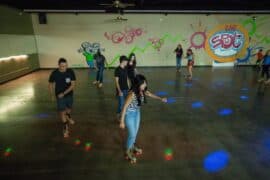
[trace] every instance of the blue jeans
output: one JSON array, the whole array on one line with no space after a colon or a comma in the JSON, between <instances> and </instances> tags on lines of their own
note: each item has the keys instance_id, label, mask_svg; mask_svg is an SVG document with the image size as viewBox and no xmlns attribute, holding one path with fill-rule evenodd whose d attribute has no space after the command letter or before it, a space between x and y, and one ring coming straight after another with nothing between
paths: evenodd
<instances>
[{"instance_id":1,"label":"blue jeans","mask_svg":"<svg viewBox=\"0 0 270 180\"><path fill-rule=\"evenodd\" d=\"M126 148L129 149L133 148L134 145L136 141L136 139L138 132L140 124L140 109L136 109L138 110L127 110L125 117L125 124L128 132Z\"/></svg>"},{"instance_id":2,"label":"blue jeans","mask_svg":"<svg viewBox=\"0 0 270 180\"><path fill-rule=\"evenodd\" d=\"M93 60L91 61L87 61L87 63L89 67L90 68L94 68L94 61Z\"/></svg>"},{"instance_id":3,"label":"blue jeans","mask_svg":"<svg viewBox=\"0 0 270 180\"><path fill-rule=\"evenodd\" d=\"M122 90L123 96L119 96L118 94L118 106L117 113L121 113L123 107L127 96L128 94L128 90Z\"/></svg>"},{"instance_id":4,"label":"blue jeans","mask_svg":"<svg viewBox=\"0 0 270 180\"><path fill-rule=\"evenodd\" d=\"M103 75L104 67L100 66L102 67L98 67L98 70L96 76L96 81L99 81L101 84L103 81Z\"/></svg>"},{"instance_id":5,"label":"blue jeans","mask_svg":"<svg viewBox=\"0 0 270 180\"><path fill-rule=\"evenodd\" d=\"M183 58L179 57L176 57L176 65L177 69L180 69L181 67L181 59Z\"/></svg>"}]
</instances>

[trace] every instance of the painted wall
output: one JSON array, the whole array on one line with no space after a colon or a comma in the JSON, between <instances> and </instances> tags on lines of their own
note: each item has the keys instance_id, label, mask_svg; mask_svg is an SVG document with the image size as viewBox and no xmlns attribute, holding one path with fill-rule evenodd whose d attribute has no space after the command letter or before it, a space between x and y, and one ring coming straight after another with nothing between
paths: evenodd
<instances>
[{"instance_id":1,"label":"painted wall","mask_svg":"<svg viewBox=\"0 0 270 180\"><path fill-rule=\"evenodd\" d=\"M39 68L39 63L38 58L35 38L32 23L31 15L29 14L21 13L17 10L2 6L0 6L0 21L1 23L0 34L0 83L1 83L11 79L21 76L34 70ZM29 57L25 59L21 59L3 60L3 58L12 56L17 56L19 55L26 55Z\"/></svg>"},{"instance_id":2,"label":"painted wall","mask_svg":"<svg viewBox=\"0 0 270 180\"><path fill-rule=\"evenodd\" d=\"M137 56L139 66L175 66L175 55L173 51L179 42L183 45L184 50L191 47L195 54L195 65L212 65L214 59L222 64L224 60L233 62L237 61L243 64L250 63L254 63L255 59L252 55L256 53L259 47L270 48L270 39L269 34L270 20L269 22L270 15L258 15L255 22L251 16L243 15L178 15L138 14L128 14L123 17L129 20L120 22L114 21L117 15L107 14L103 15L99 14L47 14L48 25L39 25L37 14L32 14L33 25L38 45L39 53L40 67L45 68L56 67L58 57L67 57L70 66L75 67L86 67L87 65L82 54L77 51L83 42L88 42L92 43L97 42L101 44L101 48L105 48L104 54L112 67L118 65L118 59L119 55L135 52ZM213 53L217 53L218 57L214 56ZM186 59L181 63L186 64ZM231 57L224 57L229 55Z\"/></svg>"}]
</instances>

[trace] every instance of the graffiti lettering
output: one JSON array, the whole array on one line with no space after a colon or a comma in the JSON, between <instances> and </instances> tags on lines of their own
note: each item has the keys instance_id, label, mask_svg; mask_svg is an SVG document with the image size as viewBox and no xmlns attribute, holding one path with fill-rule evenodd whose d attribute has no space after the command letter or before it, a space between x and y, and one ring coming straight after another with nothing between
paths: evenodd
<instances>
[{"instance_id":1,"label":"graffiti lettering","mask_svg":"<svg viewBox=\"0 0 270 180\"><path fill-rule=\"evenodd\" d=\"M159 38L149 38L151 39L147 39L152 43L152 46L158 51L160 51L160 49L164 43L164 40Z\"/></svg>"},{"instance_id":2,"label":"graffiti lettering","mask_svg":"<svg viewBox=\"0 0 270 180\"><path fill-rule=\"evenodd\" d=\"M132 28L126 27L123 32L115 32L111 34L107 32L104 33L104 35L107 40L111 40L113 43L118 44L122 42L125 42L127 44L131 44L133 42L134 38L142 35L143 33L143 32L142 28Z\"/></svg>"},{"instance_id":3,"label":"graffiti lettering","mask_svg":"<svg viewBox=\"0 0 270 180\"><path fill-rule=\"evenodd\" d=\"M235 31L237 27L236 25L232 25L230 24L225 26L225 31Z\"/></svg>"},{"instance_id":4,"label":"graffiti lettering","mask_svg":"<svg viewBox=\"0 0 270 180\"><path fill-rule=\"evenodd\" d=\"M190 48L194 47L196 49L200 49L205 47L205 42L207 38L206 33L207 32L196 32L194 33L193 33L190 39L190 44L192 45L188 48ZM196 43L195 40L196 38L200 37L202 38L201 42L197 43L199 42Z\"/></svg>"},{"instance_id":5,"label":"graffiti lettering","mask_svg":"<svg viewBox=\"0 0 270 180\"><path fill-rule=\"evenodd\" d=\"M240 25L238 24L223 24L225 25L220 25L215 28L208 33L207 40L205 44L205 48L207 53L214 59L219 62L233 62L238 58L243 56L244 55L249 43L249 38L247 30Z\"/></svg>"},{"instance_id":6,"label":"graffiti lettering","mask_svg":"<svg viewBox=\"0 0 270 180\"><path fill-rule=\"evenodd\" d=\"M212 48L216 49L217 48L227 49L232 48L239 48L243 44L242 39L243 35L242 34L238 32L233 32L235 33L219 33L210 38L210 42L212 46Z\"/></svg>"}]
</instances>

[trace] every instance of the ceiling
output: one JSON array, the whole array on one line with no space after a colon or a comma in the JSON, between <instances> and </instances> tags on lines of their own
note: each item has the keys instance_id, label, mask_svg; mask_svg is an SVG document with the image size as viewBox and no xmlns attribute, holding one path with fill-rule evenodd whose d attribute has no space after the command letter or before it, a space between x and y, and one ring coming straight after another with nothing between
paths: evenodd
<instances>
[{"instance_id":1,"label":"ceiling","mask_svg":"<svg viewBox=\"0 0 270 180\"><path fill-rule=\"evenodd\" d=\"M247 10L251 11L256 10L263 10L270 11L270 0L248 0L192 0L132 0L122 0L122 2L129 3L134 3L137 5L134 7L129 7L125 10L184 10L209 10L213 11L224 10L231 10L235 11L240 10ZM30 9L39 10L105 10L109 10L105 7L98 4L105 3L112 3L112 0L12 0L2 0L3 4L24 10Z\"/></svg>"}]
</instances>

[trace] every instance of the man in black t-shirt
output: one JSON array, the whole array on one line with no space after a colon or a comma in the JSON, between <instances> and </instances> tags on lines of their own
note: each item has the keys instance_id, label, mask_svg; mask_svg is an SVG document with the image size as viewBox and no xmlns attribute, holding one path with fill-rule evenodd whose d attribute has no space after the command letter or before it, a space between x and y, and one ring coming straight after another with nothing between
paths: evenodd
<instances>
[{"instance_id":1,"label":"man in black t-shirt","mask_svg":"<svg viewBox=\"0 0 270 180\"><path fill-rule=\"evenodd\" d=\"M118 104L117 115L117 119L120 120L120 114L122 110L124 103L128 93L129 88L128 81L127 67L128 59L126 56L121 56L120 59L120 64L115 70L114 76L115 76L116 89L118 98Z\"/></svg>"},{"instance_id":2,"label":"man in black t-shirt","mask_svg":"<svg viewBox=\"0 0 270 180\"><path fill-rule=\"evenodd\" d=\"M51 94L52 100L54 100L56 96L57 104L57 108L59 112L61 120L62 120L63 124L63 134L65 138L70 136L69 135L69 124L74 124L74 122L71 117L71 115L70 115L73 103L73 92L75 85L75 83L76 79L75 74L72 69L68 69L67 67L67 63L66 59L62 58L60 58L58 62L58 69L54 70L51 74L49 78L49 89Z\"/></svg>"}]
</instances>

